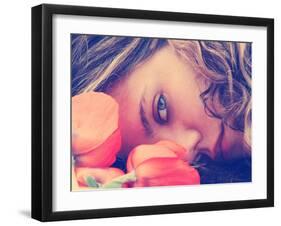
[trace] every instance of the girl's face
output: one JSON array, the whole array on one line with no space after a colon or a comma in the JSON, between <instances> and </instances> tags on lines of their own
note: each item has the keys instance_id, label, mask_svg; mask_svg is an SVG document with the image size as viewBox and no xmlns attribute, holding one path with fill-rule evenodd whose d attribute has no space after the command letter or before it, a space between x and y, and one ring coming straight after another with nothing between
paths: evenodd
<instances>
[{"instance_id":1,"label":"girl's face","mask_svg":"<svg viewBox=\"0 0 281 226\"><path fill-rule=\"evenodd\" d=\"M177 55L169 45L159 50L150 58L125 77L121 82L116 84L108 93L115 97L120 107L120 126L122 137L122 148L120 154L121 157L126 157L131 150L138 144L154 143L162 139L172 140L181 145L185 148L191 161L199 150L207 150L213 158L219 145L227 147L230 145L226 138L222 138L222 129L221 120L208 116L204 110L204 106L200 96L201 92L206 88L206 84L196 74L183 58ZM233 137L230 133L229 137Z\"/></svg>"}]
</instances>

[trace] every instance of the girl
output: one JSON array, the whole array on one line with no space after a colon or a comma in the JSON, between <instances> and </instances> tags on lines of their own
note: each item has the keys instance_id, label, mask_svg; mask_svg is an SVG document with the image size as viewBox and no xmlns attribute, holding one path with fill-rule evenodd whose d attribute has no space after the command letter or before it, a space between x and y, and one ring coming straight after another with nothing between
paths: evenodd
<instances>
[{"instance_id":1,"label":"girl","mask_svg":"<svg viewBox=\"0 0 281 226\"><path fill-rule=\"evenodd\" d=\"M162 139L172 140L185 148L188 153L188 159L191 164L198 164L202 166L202 161L213 169L212 174L227 171L227 176L221 175L210 181L209 178L210 170L205 171L201 168L201 178L205 178L205 183L211 183L231 181L246 181L250 180L251 134L251 44L234 42L182 40L147 38L120 37L72 34L72 95L94 91L104 92L114 97L120 105L120 126L122 137L122 146L115 166L122 168L130 151L139 144L154 143ZM236 175L241 175L235 180ZM228 173L232 172L230 178Z\"/></svg>"}]
</instances>

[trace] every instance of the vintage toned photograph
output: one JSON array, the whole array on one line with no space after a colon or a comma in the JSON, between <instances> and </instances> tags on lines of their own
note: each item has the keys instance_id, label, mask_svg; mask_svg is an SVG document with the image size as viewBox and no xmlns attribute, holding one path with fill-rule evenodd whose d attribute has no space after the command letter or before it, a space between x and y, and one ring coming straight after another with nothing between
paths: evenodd
<instances>
[{"instance_id":1,"label":"vintage toned photograph","mask_svg":"<svg viewBox=\"0 0 281 226\"><path fill-rule=\"evenodd\" d=\"M71 123L72 127L71 154L72 158L71 181L71 191L85 191L101 189L126 189L161 186L200 186L204 184L235 183L252 182L251 144L252 106L251 96L252 64L252 42L233 42L225 40L198 40L116 36L87 34L71 34Z\"/></svg>"}]
</instances>

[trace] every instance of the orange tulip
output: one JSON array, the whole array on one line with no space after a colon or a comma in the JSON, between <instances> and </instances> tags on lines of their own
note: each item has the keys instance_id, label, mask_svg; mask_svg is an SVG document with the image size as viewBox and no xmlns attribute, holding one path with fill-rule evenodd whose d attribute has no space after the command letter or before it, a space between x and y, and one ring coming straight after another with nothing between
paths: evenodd
<instances>
[{"instance_id":1,"label":"orange tulip","mask_svg":"<svg viewBox=\"0 0 281 226\"><path fill-rule=\"evenodd\" d=\"M135 172L137 180L129 185L134 187L155 186L177 185L181 185L200 184L200 178L199 174L196 169L190 166L186 160L186 150L182 147L171 141L164 140L153 144L144 145L140 145L134 148L130 153L128 157L127 164L127 171L130 173Z\"/></svg>"},{"instance_id":2,"label":"orange tulip","mask_svg":"<svg viewBox=\"0 0 281 226\"><path fill-rule=\"evenodd\" d=\"M89 177L93 178L96 182L102 185L103 184L105 184L120 176L124 175L124 172L121 170L117 168L110 167L106 168L91 168L81 167L77 167L76 170L76 176L79 186L88 186L87 182L87 178Z\"/></svg>"},{"instance_id":3,"label":"orange tulip","mask_svg":"<svg viewBox=\"0 0 281 226\"><path fill-rule=\"evenodd\" d=\"M127 161L127 171L129 172L136 168L138 165L148 159L158 157L177 157L177 155L167 147L163 145L151 144L146 144L142 145L139 145L132 150L129 155Z\"/></svg>"},{"instance_id":4,"label":"orange tulip","mask_svg":"<svg viewBox=\"0 0 281 226\"><path fill-rule=\"evenodd\" d=\"M169 140L161 140L155 144L166 146L164 147L168 148L176 154L179 158L183 160L187 160L187 150L185 148L174 142Z\"/></svg>"},{"instance_id":5,"label":"orange tulip","mask_svg":"<svg viewBox=\"0 0 281 226\"><path fill-rule=\"evenodd\" d=\"M115 162L117 153L120 149L121 145L121 136L119 126L119 107L117 102L110 96L101 92L88 92L72 97L72 150L75 160L75 165L81 167L107 167Z\"/></svg>"},{"instance_id":6,"label":"orange tulip","mask_svg":"<svg viewBox=\"0 0 281 226\"><path fill-rule=\"evenodd\" d=\"M132 150L129 155L127 161L127 171L130 171L142 162L146 160L147 159L158 157L177 157L183 160L186 160L187 152L183 147L169 140L162 140L154 144L151 144L139 145Z\"/></svg>"},{"instance_id":7,"label":"orange tulip","mask_svg":"<svg viewBox=\"0 0 281 226\"><path fill-rule=\"evenodd\" d=\"M152 158L145 161L138 166L135 170L135 172L137 179L133 186L136 187L164 186L181 185L187 185L200 184L200 178L199 174L196 169L190 166L185 162L177 158Z\"/></svg>"}]
</instances>

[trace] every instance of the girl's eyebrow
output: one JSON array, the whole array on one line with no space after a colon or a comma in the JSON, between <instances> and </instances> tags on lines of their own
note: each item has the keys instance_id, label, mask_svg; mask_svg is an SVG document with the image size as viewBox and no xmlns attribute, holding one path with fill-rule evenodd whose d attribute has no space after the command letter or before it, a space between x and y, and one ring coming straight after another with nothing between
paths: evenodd
<instances>
[{"instance_id":1,"label":"girl's eyebrow","mask_svg":"<svg viewBox=\"0 0 281 226\"><path fill-rule=\"evenodd\" d=\"M154 133L154 132L147 118L144 108L144 103L146 102L144 97L144 93L143 93L139 106L139 113L142 125L145 131L146 136L148 137L152 137Z\"/></svg>"}]
</instances>

